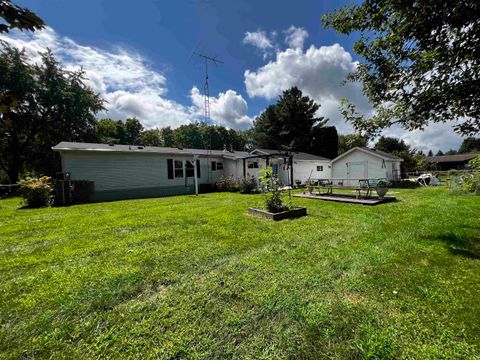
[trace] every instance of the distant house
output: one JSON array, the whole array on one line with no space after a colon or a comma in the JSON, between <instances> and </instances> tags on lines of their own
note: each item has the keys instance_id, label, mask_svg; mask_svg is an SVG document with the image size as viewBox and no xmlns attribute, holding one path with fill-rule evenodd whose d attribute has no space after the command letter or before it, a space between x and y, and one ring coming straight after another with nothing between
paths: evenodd
<instances>
[{"instance_id":1,"label":"distant house","mask_svg":"<svg viewBox=\"0 0 480 360\"><path fill-rule=\"evenodd\" d=\"M336 157L331 161L332 169L332 180L342 182L345 184L354 185L358 183L358 179L375 178L387 178L388 180L395 181L400 179L400 165L403 159L394 155L385 152L362 147L355 147Z\"/></svg>"},{"instance_id":2,"label":"distant house","mask_svg":"<svg viewBox=\"0 0 480 360\"><path fill-rule=\"evenodd\" d=\"M223 176L230 176L238 180L247 175L259 176L260 171L268 163L278 175L283 184L291 184L297 179L303 182L312 174L312 178L330 178L329 159L305 153L298 152L289 154L275 150L257 149L251 152L192 149L84 143L62 142L52 148L61 155L62 172L70 172L72 180L86 180L93 181L95 190L93 201L102 201L120 199L163 196L195 193L194 180L195 172L200 188L214 184ZM293 170L287 165L291 158L293 162Z\"/></svg>"},{"instance_id":3,"label":"distant house","mask_svg":"<svg viewBox=\"0 0 480 360\"><path fill-rule=\"evenodd\" d=\"M465 154L448 155L434 156L429 156L425 157L425 159L431 169L442 171L446 171L454 169L458 170L465 169L467 166L469 161L479 156L480 156L480 153L467 153Z\"/></svg>"}]
</instances>

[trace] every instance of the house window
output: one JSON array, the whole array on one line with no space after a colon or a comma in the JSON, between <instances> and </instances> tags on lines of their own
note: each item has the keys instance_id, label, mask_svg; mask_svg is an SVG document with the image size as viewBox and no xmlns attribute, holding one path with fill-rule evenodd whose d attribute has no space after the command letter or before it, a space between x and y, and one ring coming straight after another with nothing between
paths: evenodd
<instances>
[{"instance_id":1,"label":"house window","mask_svg":"<svg viewBox=\"0 0 480 360\"><path fill-rule=\"evenodd\" d=\"M259 168L259 166L258 162L252 162L248 163L248 168Z\"/></svg>"},{"instance_id":2,"label":"house window","mask_svg":"<svg viewBox=\"0 0 480 360\"><path fill-rule=\"evenodd\" d=\"M183 161L177 160L175 160L174 163L174 170L175 178L183 178L184 174L183 167Z\"/></svg>"},{"instance_id":3,"label":"house window","mask_svg":"<svg viewBox=\"0 0 480 360\"><path fill-rule=\"evenodd\" d=\"M317 170L318 172L322 172L323 170L323 166L317 166Z\"/></svg>"},{"instance_id":4,"label":"house window","mask_svg":"<svg viewBox=\"0 0 480 360\"><path fill-rule=\"evenodd\" d=\"M217 170L223 170L223 163L221 162L217 162L216 164Z\"/></svg>"},{"instance_id":5,"label":"house window","mask_svg":"<svg viewBox=\"0 0 480 360\"><path fill-rule=\"evenodd\" d=\"M211 167L212 171L216 171L217 170L216 161L212 161L211 163Z\"/></svg>"},{"instance_id":6,"label":"house window","mask_svg":"<svg viewBox=\"0 0 480 360\"><path fill-rule=\"evenodd\" d=\"M188 177L193 177L195 176L195 172L194 167L192 161L187 161L189 160L185 161L185 176ZM200 160L196 160L197 172L197 178L199 178L201 177L200 172Z\"/></svg>"}]
</instances>

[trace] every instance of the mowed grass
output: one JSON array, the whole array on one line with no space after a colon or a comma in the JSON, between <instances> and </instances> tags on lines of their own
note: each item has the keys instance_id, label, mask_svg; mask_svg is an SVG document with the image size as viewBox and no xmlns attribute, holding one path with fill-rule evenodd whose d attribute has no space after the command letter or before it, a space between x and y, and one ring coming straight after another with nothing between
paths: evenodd
<instances>
[{"instance_id":1,"label":"mowed grass","mask_svg":"<svg viewBox=\"0 0 480 360\"><path fill-rule=\"evenodd\" d=\"M394 190L399 202L370 207L296 198L294 204L308 207L309 216L291 221L274 222L246 215L247 207L261 204L262 196L221 193L81 205L64 208L19 209L20 199L0 200L0 358L119 358L204 359L240 358L259 359L288 358L306 359L405 358L480 358L480 198L472 196L451 196L442 188L410 190Z\"/></svg>"}]
</instances>

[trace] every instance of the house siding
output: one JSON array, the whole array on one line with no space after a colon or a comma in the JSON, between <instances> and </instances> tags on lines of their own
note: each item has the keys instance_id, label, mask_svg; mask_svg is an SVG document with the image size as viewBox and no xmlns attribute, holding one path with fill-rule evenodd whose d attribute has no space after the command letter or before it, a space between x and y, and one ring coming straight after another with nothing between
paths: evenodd
<instances>
[{"instance_id":1,"label":"house siding","mask_svg":"<svg viewBox=\"0 0 480 360\"><path fill-rule=\"evenodd\" d=\"M344 181L344 185L349 185L354 186L358 184L358 178L388 178L389 180L393 180L394 169L399 171L400 167L400 161L384 160L376 156L360 150L356 150L332 163L332 179L345 179L352 179L349 181ZM362 165L365 171L359 171Z\"/></svg>"},{"instance_id":2,"label":"house siding","mask_svg":"<svg viewBox=\"0 0 480 360\"><path fill-rule=\"evenodd\" d=\"M106 201L106 200L186 194L194 193L194 177L168 179L167 159L179 160L183 162L193 160L193 156L185 156L138 153L133 154L123 153L79 152L62 152L62 162L63 170L71 173L72 180L89 180L94 182L95 192L93 196L93 201ZM206 158L200 157L200 177L197 183L202 184L216 183L222 171L211 171L211 161L224 161L219 157Z\"/></svg>"},{"instance_id":3,"label":"house siding","mask_svg":"<svg viewBox=\"0 0 480 360\"><path fill-rule=\"evenodd\" d=\"M304 184L310 177L315 180L320 179L330 179L331 175L331 168L330 161L311 161L295 160L294 158L294 163L293 167L294 173L294 181L299 180ZM323 166L323 171L317 171L317 166Z\"/></svg>"}]
</instances>

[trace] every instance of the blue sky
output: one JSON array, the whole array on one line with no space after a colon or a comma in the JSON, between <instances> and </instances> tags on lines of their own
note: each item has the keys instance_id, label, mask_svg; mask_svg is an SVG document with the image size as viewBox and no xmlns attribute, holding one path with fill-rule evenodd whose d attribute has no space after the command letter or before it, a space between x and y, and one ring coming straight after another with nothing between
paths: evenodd
<instances>
[{"instance_id":1,"label":"blue sky","mask_svg":"<svg viewBox=\"0 0 480 360\"><path fill-rule=\"evenodd\" d=\"M176 126L200 119L203 112L203 66L199 60L190 56L195 50L218 56L225 64L210 69L210 93L212 97L212 118L216 123L234 128L246 128L268 103L273 103L283 89L296 85L322 105L320 114L328 117L341 133L352 132L350 126L343 121L338 111L338 103L344 96L355 102L362 112L368 114L372 109L362 94L359 83L341 87L340 82L348 72L354 69L357 58L352 49L356 36L344 36L323 28L320 19L322 14L342 5L342 1L285 1L244 1L240 2L200 0L180 1L140 1L136 2L101 0L51 0L47 1L16 1L21 5L29 7L45 20L49 28L36 34L12 33L6 38L18 46L27 48L30 57L35 60L35 53L47 46L51 48L64 66L73 68L81 66L86 70L90 85L108 101L108 113L99 115L122 119L128 116L137 116L147 127ZM429 128L426 132L407 133L399 129L386 130L386 134L401 137L418 148L446 149L458 146L461 139L450 132L450 127L440 125Z\"/></svg>"}]
</instances>

